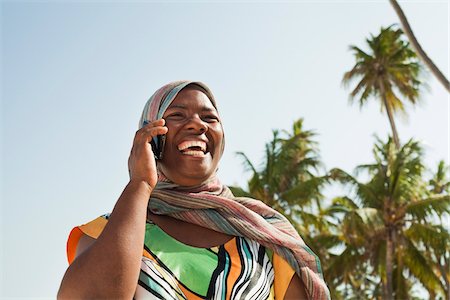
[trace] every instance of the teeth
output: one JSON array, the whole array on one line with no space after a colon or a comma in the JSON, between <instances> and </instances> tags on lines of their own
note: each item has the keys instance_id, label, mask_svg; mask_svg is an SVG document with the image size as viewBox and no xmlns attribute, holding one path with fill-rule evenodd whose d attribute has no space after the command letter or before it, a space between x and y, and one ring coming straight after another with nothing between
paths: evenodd
<instances>
[{"instance_id":1,"label":"teeth","mask_svg":"<svg viewBox=\"0 0 450 300\"><path fill-rule=\"evenodd\" d=\"M189 151L185 151L181 152L185 155L198 156L205 156L205 153L201 151L187 150Z\"/></svg>"},{"instance_id":2,"label":"teeth","mask_svg":"<svg viewBox=\"0 0 450 300\"><path fill-rule=\"evenodd\" d=\"M200 152L202 153L206 151L206 143L202 141L187 141L180 143L178 146L178 150L182 151L191 147L201 147L199 148L203 151L185 151L188 152Z\"/></svg>"}]
</instances>

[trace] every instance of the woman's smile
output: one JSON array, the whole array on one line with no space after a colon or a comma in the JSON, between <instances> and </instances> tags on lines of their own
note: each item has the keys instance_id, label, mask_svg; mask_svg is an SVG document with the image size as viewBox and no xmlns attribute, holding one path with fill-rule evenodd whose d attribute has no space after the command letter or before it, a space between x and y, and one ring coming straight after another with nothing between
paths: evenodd
<instances>
[{"instance_id":1,"label":"woman's smile","mask_svg":"<svg viewBox=\"0 0 450 300\"><path fill-rule=\"evenodd\" d=\"M199 157L204 157L207 153L207 146L206 142L198 140L188 140L183 142L178 145L178 149L181 153L185 155L189 155Z\"/></svg>"}]
</instances>

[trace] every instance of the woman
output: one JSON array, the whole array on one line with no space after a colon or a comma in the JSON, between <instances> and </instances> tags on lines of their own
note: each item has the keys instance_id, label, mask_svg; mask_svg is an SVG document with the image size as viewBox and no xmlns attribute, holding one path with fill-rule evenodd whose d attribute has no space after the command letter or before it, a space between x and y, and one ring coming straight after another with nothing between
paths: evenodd
<instances>
[{"instance_id":1,"label":"woman","mask_svg":"<svg viewBox=\"0 0 450 300\"><path fill-rule=\"evenodd\" d=\"M235 198L227 187L221 185L216 176L219 161L224 149L224 133L214 97L208 87L201 82L179 81L164 86L155 92L145 106L140 122L140 127L135 136L129 160L130 180L111 213L72 230L68 242L68 256L70 265L63 279L58 294L58 298L123 299L138 298L175 299L329 299L328 290L322 278L319 261L303 242L294 229L284 217L259 201L247 198Z\"/></svg>"}]
</instances>

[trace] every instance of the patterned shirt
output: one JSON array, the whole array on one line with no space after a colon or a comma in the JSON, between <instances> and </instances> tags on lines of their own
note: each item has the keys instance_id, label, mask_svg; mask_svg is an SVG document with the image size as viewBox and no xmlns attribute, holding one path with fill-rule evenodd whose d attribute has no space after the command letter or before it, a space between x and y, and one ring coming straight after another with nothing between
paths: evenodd
<instances>
[{"instance_id":1,"label":"patterned shirt","mask_svg":"<svg viewBox=\"0 0 450 300\"><path fill-rule=\"evenodd\" d=\"M152 222L147 222L141 268L134 299L187 299L191 300L204 299L270 299L283 299L294 272L292 268L279 256L256 242L242 237L234 237L223 245L210 248L201 248L187 245L173 238ZM81 236L85 234L96 239L106 225L108 214L81 226L75 227L70 234L67 247L69 263L73 261L75 257L76 247Z\"/></svg>"}]
</instances>

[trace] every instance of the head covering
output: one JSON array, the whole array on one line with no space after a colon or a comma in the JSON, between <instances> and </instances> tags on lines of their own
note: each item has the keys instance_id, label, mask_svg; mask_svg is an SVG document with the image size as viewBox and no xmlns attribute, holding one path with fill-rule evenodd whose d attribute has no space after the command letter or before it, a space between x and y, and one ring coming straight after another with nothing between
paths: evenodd
<instances>
[{"instance_id":1,"label":"head covering","mask_svg":"<svg viewBox=\"0 0 450 300\"><path fill-rule=\"evenodd\" d=\"M216 176L196 187L183 187L169 181L163 177L158 177L158 182L150 197L148 209L151 213L165 215L230 235L249 238L274 251L284 258L296 272L303 282L309 299L330 299L329 291L323 279L322 271L319 259L304 242L295 229L283 215L265 204L261 201L245 197L235 197L227 186L221 184ZM168 107L182 89L190 84L195 84L204 89L208 97L217 109L216 103L209 88L204 83L188 81L177 81L166 85L159 89L150 99L145 106L140 122L140 128L146 122L150 122L161 118Z\"/></svg>"},{"instance_id":2,"label":"head covering","mask_svg":"<svg viewBox=\"0 0 450 300\"><path fill-rule=\"evenodd\" d=\"M163 117L164 113L170 105L174 100L180 91L189 85L195 85L203 89L217 111L217 107L216 102L212 93L208 87L204 83L196 81L180 80L182 81L175 81L167 84L157 90L150 98L145 105L143 111L141 118L139 122L139 128L143 127L145 122L151 122L159 119Z\"/></svg>"}]
</instances>

